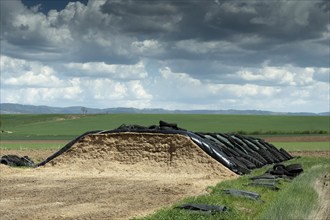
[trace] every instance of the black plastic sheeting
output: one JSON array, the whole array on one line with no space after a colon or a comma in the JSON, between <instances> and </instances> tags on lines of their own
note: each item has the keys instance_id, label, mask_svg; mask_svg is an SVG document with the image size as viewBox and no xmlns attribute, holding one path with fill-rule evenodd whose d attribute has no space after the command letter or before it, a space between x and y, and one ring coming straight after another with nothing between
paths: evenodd
<instances>
[{"instance_id":1,"label":"black plastic sheeting","mask_svg":"<svg viewBox=\"0 0 330 220\"><path fill-rule=\"evenodd\" d=\"M224 212L228 210L229 209L225 206L220 206L201 204L195 204L187 203L189 204L185 204L175 207L175 208L179 209L183 209L188 211L192 213L203 214L213 215L214 214L220 212Z\"/></svg>"},{"instance_id":2,"label":"black plastic sheeting","mask_svg":"<svg viewBox=\"0 0 330 220\"><path fill-rule=\"evenodd\" d=\"M20 157L16 155L5 155L0 158L0 164L8 165L9 166L26 167L34 167L36 166L34 162L27 156Z\"/></svg>"},{"instance_id":3,"label":"black plastic sheeting","mask_svg":"<svg viewBox=\"0 0 330 220\"><path fill-rule=\"evenodd\" d=\"M67 144L57 152L36 166L42 166L71 148L74 144L87 135L96 134L117 133L126 132L149 133L178 134L187 136L204 151L213 158L237 174L247 174L253 169L261 167L268 164L278 163L284 161L289 160L293 158L290 154L283 149L278 150L275 146L258 138L235 134L213 133L205 133L188 131L177 126L177 124L160 121L159 126L155 125L149 126L148 127L137 125L122 125L116 129L112 130L100 130L87 132L79 136Z\"/></svg>"}]
</instances>

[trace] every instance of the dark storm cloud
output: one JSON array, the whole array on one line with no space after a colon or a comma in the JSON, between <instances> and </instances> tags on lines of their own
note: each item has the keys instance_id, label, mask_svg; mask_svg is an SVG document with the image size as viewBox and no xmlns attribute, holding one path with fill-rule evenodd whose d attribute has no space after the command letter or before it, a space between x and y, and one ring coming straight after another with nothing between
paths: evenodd
<instances>
[{"instance_id":1,"label":"dark storm cloud","mask_svg":"<svg viewBox=\"0 0 330 220\"><path fill-rule=\"evenodd\" d=\"M153 35L159 35L163 33L167 34L175 31L177 23L180 19L180 15L177 7L169 2L165 1L108 1L100 7L101 12L110 15L112 18L112 24L118 27L122 31L131 34L139 34L146 37L149 37Z\"/></svg>"},{"instance_id":2,"label":"dark storm cloud","mask_svg":"<svg viewBox=\"0 0 330 220\"><path fill-rule=\"evenodd\" d=\"M122 1L115 3L109 1L102 7L102 12L123 18L118 24L123 33L136 33L143 39L157 37L163 44L166 49L163 53L158 54L158 59L165 60L179 59L173 69L187 72L198 77L197 74L215 73L219 74L219 71L215 71L207 65L203 65L204 71L200 71L201 64L194 62L189 65L182 65L185 60L205 61L212 60L225 63L234 66L253 66L269 60L270 64L279 66L289 63L304 67L311 66L324 67L329 66L329 48L329 38L322 36L329 32L329 2L296 1L264 2L237 2L222 1L218 4L213 1L191 1L182 3L182 1L160 1L151 5L145 1L132 1L127 4ZM205 48L205 42L218 42L221 41L229 43L235 48L224 50L223 44L210 46L204 53L200 51ZM181 48L177 44L187 40L194 40L188 44L183 43ZM150 13L153 7L155 11L160 8L165 9L156 13ZM166 22L167 28L163 28ZM191 50L192 46L197 48Z\"/></svg>"},{"instance_id":3,"label":"dark storm cloud","mask_svg":"<svg viewBox=\"0 0 330 220\"><path fill-rule=\"evenodd\" d=\"M97 1L92 1L85 5L78 2L68 4L63 10L46 14L31 10L17 1L9 1L1 2L1 26L2 52L12 56L29 58L29 53L37 60L39 55L41 59L55 59L57 54L69 61L81 62L92 61L103 61L109 63L133 63L144 57L151 57L161 60L175 59L192 60L218 60L233 65L257 65L267 60L271 60L274 64L279 65L286 63L292 63L303 66L313 65L318 66L327 66L325 55L321 46L328 48L329 36L329 2L325 1L211 1L115 1L109 0L104 3ZM132 47L132 43L144 40L156 40L162 48L161 52L155 53L146 50L141 54ZM28 21L24 23L24 15Z\"/></svg>"},{"instance_id":4,"label":"dark storm cloud","mask_svg":"<svg viewBox=\"0 0 330 220\"><path fill-rule=\"evenodd\" d=\"M169 40L181 40L195 38L200 40L223 39L240 40L235 35L253 34L257 33L265 38L274 39L274 43L284 41L317 38L327 31L327 26L329 23L329 2L307 1L273 1L269 2L255 1L248 1L244 2L238 1L222 1L218 4L214 1L116 1L108 0L101 8L102 12L115 16L119 20L117 24L121 27L123 31L135 32L143 34L154 33L164 33ZM164 28L165 24L172 28Z\"/></svg>"}]
</instances>

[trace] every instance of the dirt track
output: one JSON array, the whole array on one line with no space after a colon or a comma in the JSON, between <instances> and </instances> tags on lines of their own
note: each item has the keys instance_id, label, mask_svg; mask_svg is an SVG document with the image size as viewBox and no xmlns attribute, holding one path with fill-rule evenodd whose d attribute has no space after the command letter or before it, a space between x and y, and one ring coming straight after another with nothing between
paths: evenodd
<instances>
[{"instance_id":1,"label":"dirt track","mask_svg":"<svg viewBox=\"0 0 330 220\"><path fill-rule=\"evenodd\" d=\"M330 136L328 135L320 135L316 136L286 136L288 137L277 136L265 138L266 141L269 142L330 142Z\"/></svg>"},{"instance_id":2,"label":"dirt track","mask_svg":"<svg viewBox=\"0 0 330 220\"><path fill-rule=\"evenodd\" d=\"M212 185L221 180L221 178L211 178L200 174L140 173L136 173L132 172L132 168L123 166L121 172L113 172L106 170L90 169L92 170L54 168L50 167L39 168L35 170L1 167L1 202L0 200L1 211L0 215L5 219L82 219L86 218L91 219L127 219L131 217L147 214L158 208L168 205L184 197L205 193L205 189L208 185Z\"/></svg>"},{"instance_id":3,"label":"dirt track","mask_svg":"<svg viewBox=\"0 0 330 220\"><path fill-rule=\"evenodd\" d=\"M137 216L142 216L162 207L169 205L185 197L198 195L206 193L206 187L227 179L235 178L238 176L208 156L186 137L175 135L158 135L151 137L147 135L137 135L127 134L126 136L110 135L106 137L93 136L86 138L71 148L73 149L65 153L46 166L33 169L26 169L12 168L2 165L0 167L0 181L1 186L0 215L4 219L127 219ZM32 158L41 157L36 150L33 154L25 153ZM1 154L13 153L23 155L23 152L17 152L2 151ZM47 153L41 153L44 159L51 155Z\"/></svg>"}]
</instances>

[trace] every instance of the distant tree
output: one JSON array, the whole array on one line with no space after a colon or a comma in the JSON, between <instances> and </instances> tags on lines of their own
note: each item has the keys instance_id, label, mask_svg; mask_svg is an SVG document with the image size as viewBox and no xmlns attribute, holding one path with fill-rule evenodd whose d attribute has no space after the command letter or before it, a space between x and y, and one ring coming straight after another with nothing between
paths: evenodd
<instances>
[{"instance_id":1,"label":"distant tree","mask_svg":"<svg viewBox=\"0 0 330 220\"><path fill-rule=\"evenodd\" d=\"M82 107L81 110L82 114L87 114L87 108L86 107Z\"/></svg>"}]
</instances>

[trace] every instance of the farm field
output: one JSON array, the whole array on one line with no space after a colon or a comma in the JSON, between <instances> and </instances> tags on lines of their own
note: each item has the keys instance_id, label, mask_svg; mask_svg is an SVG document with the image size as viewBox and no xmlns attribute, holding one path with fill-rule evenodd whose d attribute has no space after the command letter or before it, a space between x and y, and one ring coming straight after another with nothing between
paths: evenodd
<instances>
[{"instance_id":1,"label":"farm field","mask_svg":"<svg viewBox=\"0 0 330 220\"><path fill-rule=\"evenodd\" d=\"M240 178L235 183L237 176L225 170L220 175L212 169L195 169L183 163L174 170L165 166L154 164L131 164L111 163L105 158L101 157L96 160L73 160L71 164L67 158L58 166L49 166L32 169L10 168L0 164L0 215L10 219L49 219L53 218L60 219L129 219L133 217L142 217L164 207L172 207L171 205L190 197L187 201L214 201L212 195L224 180L230 180L225 187L236 186L249 177ZM282 147L290 151L294 155L299 155L304 157L294 161L306 164L306 168L313 170L315 166L325 168L329 162L330 151L329 142L329 117L271 116L195 115L126 115L1 115L1 128L0 155L13 154L22 156L27 155L37 162L45 159L78 135L90 130L108 130L116 128L122 124L130 124L149 125L156 124L161 120L178 123L178 126L189 130L209 132L238 132L263 138L278 147ZM270 215L264 205L262 209L245 212L239 209L227 216L216 215L214 219L238 219L246 215L252 218L263 216L268 219ZM163 211L146 219L171 219L179 213L171 211ZM266 192L267 200L275 203L278 198L271 192ZM181 213L183 219L208 219L210 218L198 217ZM254 205L249 201L246 210L251 209ZM264 172L265 168L256 171L252 174ZM287 183L283 183L283 189L286 189Z\"/></svg>"},{"instance_id":2,"label":"farm field","mask_svg":"<svg viewBox=\"0 0 330 220\"><path fill-rule=\"evenodd\" d=\"M288 150L297 151L318 151L329 150L330 137L329 134L330 130L329 125L330 121L329 117L321 116L266 116L244 115L195 115L161 114L118 114L114 115L0 115L2 133L0 133L0 148L5 149L19 149L23 150L32 148L37 149L58 149L74 138L87 131L94 130L109 130L114 129L123 124L135 124L147 126L153 124L157 124L159 120L163 120L177 123L179 126L191 131L212 132L222 132L226 133L233 132L260 137L274 144Z\"/></svg>"},{"instance_id":3,"label":"farm field","mask_svg":"<svg viewBox=\"0 0 330 220\"><path fill-rule=\"evenodd\" d=\"M178 126L192 131L209 132L238 132L242 134L261 135L276 135L287 136L299 134L316 135L326 135L330 133L329 125L330 121L329 117L323 116L266 116L244 115L194 115L172 114L110 114L108 115L1 115L0 118L2 131L1 136L1 140L70 140L87 131L94 130L109 130L114 129L123 124L136 124L146 126L157 124L159 120L177 123Z\"/></svg>"}]
</instances>

